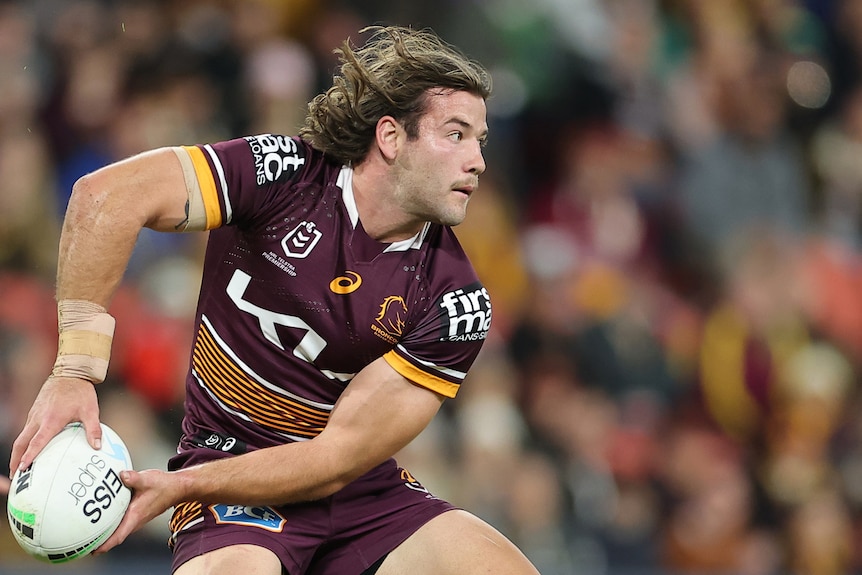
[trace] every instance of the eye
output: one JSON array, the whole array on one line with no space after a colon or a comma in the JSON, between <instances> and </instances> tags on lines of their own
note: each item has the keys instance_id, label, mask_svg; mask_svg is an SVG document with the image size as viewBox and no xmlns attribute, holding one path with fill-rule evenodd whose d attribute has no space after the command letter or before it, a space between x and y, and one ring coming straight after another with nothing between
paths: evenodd
<instances>
[{"instance_id":1,"label":"eye","mask_svg":"<svg viewBox=\"0 0 862 575\"><path fill-rule=\"evenodd\" d=\"M478 139L480 147L483 148L484 148L487 146L488 142L488 138L486 137L482 137Z\"/></svg>"},{"instance_id":2,"label":"eye","mask_svg":"<svg viewBox=\"0 0 862 575\"><path fill-rule=\"evenodd\" d=\"M459 131L454 131L456 132L451 132L448 136L449 138L455 142L459 142L463 140L464 137L463 132Z\"/></svg>"}]
</instances>

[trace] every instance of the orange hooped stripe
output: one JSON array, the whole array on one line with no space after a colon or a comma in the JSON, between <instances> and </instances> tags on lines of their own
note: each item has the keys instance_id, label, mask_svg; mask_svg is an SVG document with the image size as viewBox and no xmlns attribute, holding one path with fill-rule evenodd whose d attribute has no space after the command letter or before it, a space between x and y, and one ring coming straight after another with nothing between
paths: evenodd
<instances>
[{"instance_id":1,"label":"orange hooped stripe","mask_svg":"<svg viewBox=\"0 0 862 575\"><path fill-rule=\"evenodd\" d=\"M416 384L429 389L447 397L454 398L461 386L433 375L417 367L403 358L393 351L389 351L383 357L393 369L406 378Z\"/></svg>"},{"instance_id":2,"label":"orange hooped stripe","mask_svg":"<svg viewBox=\"0 0 862 575\"><path fill-rule=\"evenodd\" d=\"M189 153L201 191L206 213L206 229L213 229L222 226L222 214L219 204L217 187L215 179L204 154L200 148L192 146L183 146L181 147Z\"/></svg>"}]
</instances>

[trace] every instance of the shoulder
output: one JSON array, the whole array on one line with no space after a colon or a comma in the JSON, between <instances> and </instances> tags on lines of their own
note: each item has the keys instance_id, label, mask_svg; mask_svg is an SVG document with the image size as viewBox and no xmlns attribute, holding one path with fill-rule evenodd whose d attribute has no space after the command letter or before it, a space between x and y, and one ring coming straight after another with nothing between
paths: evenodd
<instances>
[{"instance_id":1,"label":"shoulder","mask_svg":"<svg viewBox=\"0 0 862 575\"><path fill-rule=\"evenodd\" d=\"M433 225L429 235L430 252L427 262L428 289L435 302L435 307L443 322L442 329L443 338L452 341L461 341L475 339L484 339L490 324L491 312L491 298L453 231L447 227Z\"/></svg>"},{"instance_id":2,"label":"shoulder","mask_svg":"<svg viewBox=\"0 0 862 575\"><path fill-rule=\"evenodd\" d=\"M222 223L250 226L274 216L276 211L290 209L291 204L296 204L296 190L323 189L336 182L340 167L333 159L313 149L300 138L277 134L256 134L210 144L187 147L208 210L221 212Z\"/></svg>"},{"instance_id":3,"label":"shoulder","mask_svg":"<svg viewBox=\"0 0 862 575\"><path fill-rule=\"evenodd\" d=\"M268 133L246 136L220 144L225 153L234 153L250 159L253 164L257 183L260 186L287 181L316 180L336 172L340 167L332 158L313 148L299 137Z\"/></svg>"},{"instance_id":4,"label":"shoulder","mask_svg":"<svg viewBox=\"0 0 862 575\"><path fill-rule=\"evenodd\" d=\"M454 232L450 227L431 223L425 237L425 243L427 247L427 256L428 264L432 266L436 275L447 277L470 278L474 281L478 280L475 269Z\"/></svg>"}]
</instances>

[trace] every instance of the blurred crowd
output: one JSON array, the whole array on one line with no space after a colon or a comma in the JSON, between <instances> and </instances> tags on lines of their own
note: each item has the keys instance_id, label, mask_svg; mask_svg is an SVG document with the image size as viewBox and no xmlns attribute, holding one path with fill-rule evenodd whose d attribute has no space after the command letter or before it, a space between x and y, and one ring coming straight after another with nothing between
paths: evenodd
<instances>
[{"instance_id":1,"label":"blurred crowd","mask_svg":"<svg viewBox=\"0 0 862 575\"><path fill-rule=\"evenodd\" d=\"M253 133L296 133L309 99L327 85L336 63L331 49L369 23L430 27L490 68L496 84L489 108L488 168L465 223L456 229L494 300L493 333L457 399L447 402L432 426L401 454L400 461L433 492L477 513L514 539L545 575L606 574L848 575L862 572L862 136L862 0L439 0L429 3L389 0L0 0L0 445L7 454L57 351L53 287L59 231L72 182L106 163L158 146L212 142ZM127 440L137 468L163 468L177 441L204 235L142 233L124 282L111 307L118 324L109 379L99 387L102 418ZM168 556L166 520L158 519L111 554L140 561ZM26 560L0 521L0 572Z\"/></svg>"}]
</instances>

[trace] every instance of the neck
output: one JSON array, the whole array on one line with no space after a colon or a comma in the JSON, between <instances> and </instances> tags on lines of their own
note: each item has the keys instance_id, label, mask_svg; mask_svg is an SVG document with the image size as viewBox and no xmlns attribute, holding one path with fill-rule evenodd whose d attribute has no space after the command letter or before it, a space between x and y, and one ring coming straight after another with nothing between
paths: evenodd
<instances>
[{"instance_id":1,"label":"neck","mask_svg":"<svg viewBox=\"0 0 862 575\"><path fill-rule=\"evenodd\" d=\"M397 184L390 179L386 173L377 172L373 167L362 163L354 168L353 181L353 194L360 221L366 233L375 240L386 243L401 241L415 236L424 227L425 221L418 221L402 210L397 199Z\"/></svg>"}]
</instances>

